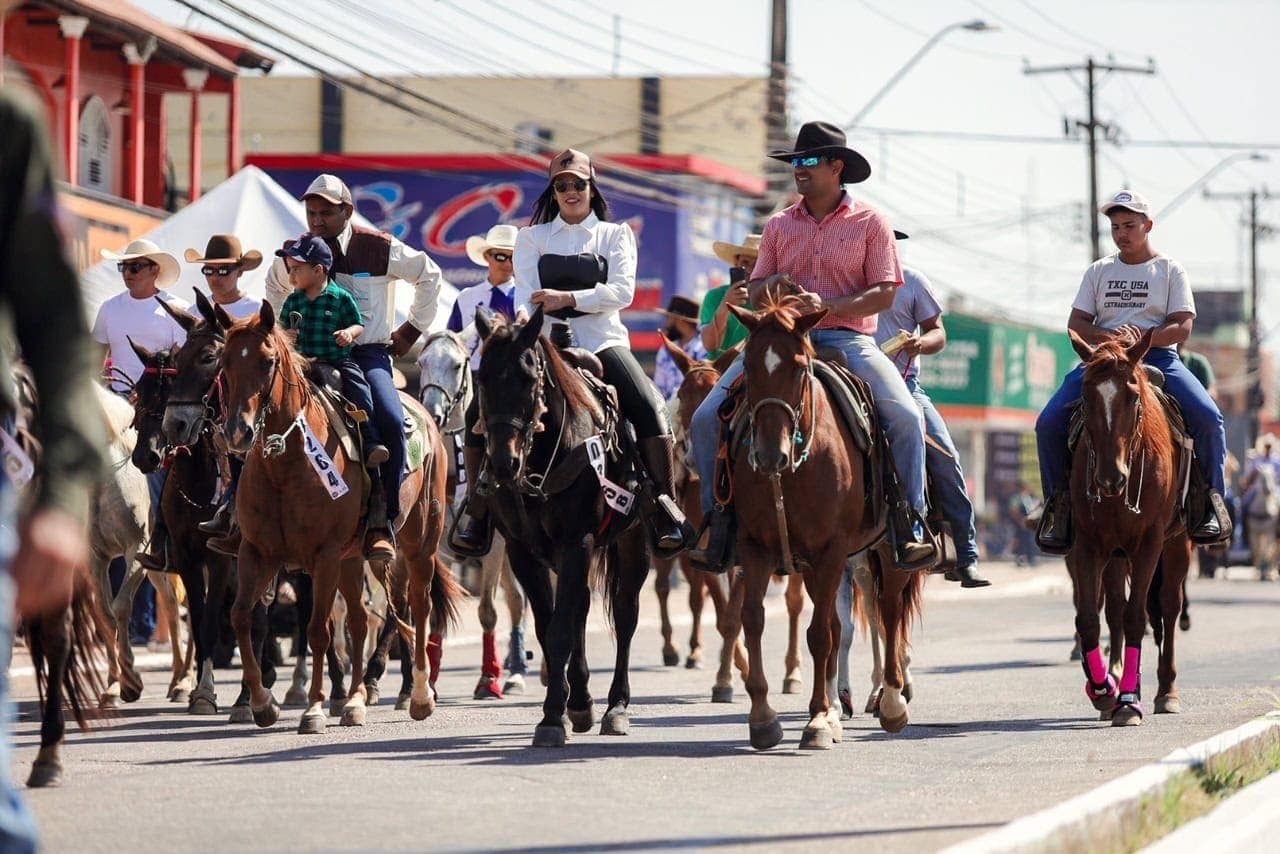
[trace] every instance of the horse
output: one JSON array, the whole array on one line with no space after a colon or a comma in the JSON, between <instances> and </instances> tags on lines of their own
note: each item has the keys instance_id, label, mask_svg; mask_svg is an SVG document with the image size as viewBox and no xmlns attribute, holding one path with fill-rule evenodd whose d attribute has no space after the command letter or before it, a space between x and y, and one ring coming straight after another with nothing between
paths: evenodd
<instances>
[{"instance_id":1,"label":"horse","mask_svg":"<svg viewBox=\"0 0 1280 854\"><path fill-rule=\"evenodd\" d=\"M26 783L33 788L60 785L63 774L60 753L65 734L64 703L81 730L88 730L91 720L99 715L97 704L104 687L101 673L107 652L104 642L107 632L106 619L98 592L85 566L80 566L75 577L71 599L55 612L22 621L21 628L35 673L41 715L40 746ZM18 363L14 370L17 408L14 439L38 468L43 445L34 431L39 402L33 378L25 365ZM29 492L36 485L28 484L26 488Z\"/></svg>"},{"instance_id":2,"label":"horse","mask_svg":"<svg viewBox=\"0 0 1280 854\"><path fill-rule=\"evenodd\" d=\"M592 577L604 587L606 612L612 616L616 639L615 669L600 734L625 736L629 731L629 657L639 612L639 596L649 570L645 529L638 523L636 497L628 482L635 479L633 444L620 434L625 428L606 392L602 401L583 374L573 369L547 339L540 336L544 315L540 306L528 320L510 323L481 306L474 321L483 343L479 370L480 422L485 432L488 462L493 482L488 502L497 528L503 535L510 564L530 603L548 674L542 721L534 728L534 747L562 747L566 744L565 710L575 732L586 732L594 726L594 709L589 691L585 628L590 605ZM553 593L550 573L558 575Z\"/></svg>"},{"instance_id":3,"label":"horse","mask_svg":"<svg viewBox=\"0 0 1280 854\"><path fill-rule=\"evenodd\" d=\"M1182 587L1189 567L1192 546L1180 513L1179 453L1190 453L1175 447L1168 418L1141 362L1151 345L1152 331L1148 330L1135 340L1107 340L1093 347L1072 331L1071 343L1085 365L1082 390L1083 431L1073 453L1070 483L1075 539L1065 559L1074 589L1076 631L1080 638L1088 699L1115 726L1141 725L1143 717L1140 692L1141 643L1146 627L1149 589L1158 564L1162 571L1160 612L1171 617L1181 612ZM1161 630L1155 713L1176 713L1182 710L1176 687L1175 632ZM1099 606L1104 602L1111 642L1109 666L1104 664L1100 641Z\"/></svg>"},{"instance_id":4,"label":"horse","mask_svg":"<svg viewBox=\"0 0 1280 854\"><path fill-rule=\"evenodd\" d=\"M339 588L348 606L347 625L354 649L363 650L368 620L363 603L363 562L360 555L364 467L350 457L305 372L306 361L278 326L271 304L264 303L258 314L235 323L217 306L214 314L227 335L220 364L226 383L227 414L224 430L229 449L247 455L238 490L237 513L242 539L238 555L238 587L232 615L256 725L269 728L278 719L279 705L262 681L262 672L251 642L250 613L284 565L301 565L313 579L315 601L307 631L314 663L307 708L299 724L299 733L319 733L326 727L322 668L330 643L329 615ZM444 525L445 461L441 437L433 422L410 396L401 395L406 411L418 413L427 452L422 466L404 476L397 554L408 563L410 608L415 625L411 628L395 614L389 615L414 646L414 677L410 717L422 721L434 711L435 697L428 680L426 643L433 598L452 616L459 591L437 552ZM342 726L364 726L367 714L362 655L352 658L352 691L342 710Z\"/></svg>"},{"instance_id":5,"label":"horse","mask_svg":"<svg viewBox=\"0 0 1280 854\"><path fill-rule=\"evenodd\" d=\"M842 713L846 719L852 718L854 713L851 691L842 686L849 686L849 653L856 627L869 635L872 654L871 688L863 707L864 714L878 715L884 688L884 654L885 632L876 609L870 609L859 615L856 608L859 598L850 586L842 583L837 605L842 624L838 662L837 688ZM875 582L864 555L859 554L849 558L848 567L862 600L869 601L875 594ZM903 676L902 698L909 704L913 698L914 690L909 646L904 646L900 653Z\"/></svg>"},{"instance_id":6,"label":"horse","mask_svg":"<svg viewBox=\"0 0 1280 854\"><path fill-rule=\"evenodd\" d=\"M744 357L744 384L741 405L748 408L744 435L750 445L732 461L734 505L738 520L737 546L744 574L745 594L742 613L750 663L746 687L753 703L748 720L751 747L765 750L780 743L784 733L768 700L768 684L762 664L763 599L769 580L778 568L801 573L814 608L807 636L814 669L809 715L799 746L806 749L829 749L842 735L839 710L832 706L840 625L835 605L846 556L866 549L878 593L878 609L885 628L887 657L879 725L888 732L899 732L908 722L899 651L909 643L910 623L919 610L924 574L905 572L892 565L882 527L873 516L876 499L865 496L864 468L868 463L842 423L827 392L814 375L815 354L805 334L827 314L826 308L805 313L795 296L782 296L770 285L758 312L732 305L728 308L749 330Z\"/></svg>"},{"instance_id":7,"label":"horse","mask_svg":"<svg viewBox=\"0 0 1280 854\"><path fill-rule=\"evenodd\" d=\"M473 699L501 699L504 693L523 694L525 665L523 647L524 598L512 574L503 541L498 534L490 551L481 562L480 600L478 610L483 635L481 675L473 692ZM419 358L421 402L446 437L446 447L451 450L465 427L465 416L474 399L474 386L467 348L462 336L446 329L428 335ZM501 683L503 665L498 656L495 630L497 625L496 592L501 584L511 626L506 663L509 677ZM459 469L456 453L449 453L450 494L454 493Z\"/></svg>"}]
</instances>

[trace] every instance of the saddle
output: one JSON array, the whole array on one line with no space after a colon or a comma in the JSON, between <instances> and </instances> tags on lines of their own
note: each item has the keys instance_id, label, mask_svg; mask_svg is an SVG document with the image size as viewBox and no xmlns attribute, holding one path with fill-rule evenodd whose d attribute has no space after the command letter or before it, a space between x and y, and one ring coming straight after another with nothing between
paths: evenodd
<instances>
[{"instance_id":1,"label":"saddle","mask_svg":"<svg viewBox=\"0 0 1280 854\"><path fill-rule=\"evenodd\" d=\"M337 435L344 450L352 460L363 461L364 451L359 425L367 421L370 415L347 399L341 392L341 379L338 372L326 365L313 364L310 376L329 423ZM430 451L426 443L426 427L421 414L411 407L404 406L403 428L407 447L405 465L408 472L417 471L423 464Z\"/></svg>"}]
</instances>

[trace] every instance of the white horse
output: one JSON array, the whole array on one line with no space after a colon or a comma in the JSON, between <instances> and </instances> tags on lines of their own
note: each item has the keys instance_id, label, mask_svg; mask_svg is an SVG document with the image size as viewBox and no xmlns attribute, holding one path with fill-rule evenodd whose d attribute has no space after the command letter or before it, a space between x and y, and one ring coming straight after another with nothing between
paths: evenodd
<instances>
[{"instance_id":1,"label":"white horse","mask_svg":"<svg viewBox=\"0 0 1280 854\"><path fill-rule=\"evenodd\" d=\"M475 699L500 699L504 693L521 694L524 690L525 655L524 650L524 597L511 572L502 535L495 532L493 546L481 564L480 602L478 612L483 632L482 673L473 694ZM464 493L458 455L461 434L465 427L466 413L472 402L474 389L469 362L469 350L463 336L449 331L439 331L426 338L418 363L421 373L419 398L440 429L450 450L450 483L456 485L456 500ZM495 629L497 624L496 592L500 584L502 588L512 627L505 664L508 672L507 680L500 685L503 663L499 661Z\"/></svg>"},{"instance_id":2,"label":"white horse","mask_svg":"<svg viewBox=\"0 0 1280 854\"><path fill-rule=\"evenodd\" d=\"M841 641L838 656L838 671L830 691L838 694L844 715L851 717L854 711L851 693L849 659L856 621L853 586L856 585L864 602L876 600L873 578L863 552L848 558L845 575L841 582L837 607L841 623ZM871 676L871 690L864 706L864 713L878 715L880 700L883 690L883 658L884 630L879 618L878 607L865 610L865 627L869 628L873 657L873 668ZM913 680L910 668L911 657L909 645L903 647L902 658L903 683L902 698L909 703L913 695Z\"/></svg>"}]
</instances>

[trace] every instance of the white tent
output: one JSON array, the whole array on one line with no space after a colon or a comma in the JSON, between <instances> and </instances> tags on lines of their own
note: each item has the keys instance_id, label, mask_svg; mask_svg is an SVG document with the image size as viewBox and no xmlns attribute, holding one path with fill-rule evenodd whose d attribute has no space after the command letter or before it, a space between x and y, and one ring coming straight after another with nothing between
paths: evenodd
<instances>
[{"instance_id":1,"label":"white tent","mask_svg":"<svg viewBox=\"0 0 1280 854\"><path fill-rule=\"evenodd\" d=\"M245 292L260 298L264 295L265 277L274 252L285 240L297 237L307 230L303 204L256 166L247 166L193 203L175 213L144 236L179 259L182 272L179 281L165 289L191 303L195 300L193 289L198 287L208 295L208 287L198 265L186 263L182 256L186 248L194 248L202 252L209 237L216 233L233 234L240 238L245 250L258 249L265 257L260 267L241 276L241 287ZM124 286L114 261L104 261L87 269L82 276L82 291L89 322L93 322L101 303L122 291ZM441 287L433 330L444 328L458 291L446 282ZM397 286L397 322L404 322L413 297L412 287L403 281ZM357 212L352 221L367 228L373 226Z\"/></svg>"}]
</instances>

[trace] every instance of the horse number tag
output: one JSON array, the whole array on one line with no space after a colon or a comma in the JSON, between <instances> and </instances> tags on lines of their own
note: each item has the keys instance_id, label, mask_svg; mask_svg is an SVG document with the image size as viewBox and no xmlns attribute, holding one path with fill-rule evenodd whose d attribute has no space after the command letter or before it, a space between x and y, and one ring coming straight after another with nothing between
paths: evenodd
<instances>
[{"instance_id":1,"label":"horse number tag","mask_svg":"<svg viewBox=\"0 0 1280 854\"><path fill-rule=\"evenodd\" d=\"M19 444L7 431L0 429L0 455L3 459L3 466L4 472L16 488L20 488L28 483L34 475L34 466L30 458Z\"/></svg>"},{"instance_id":2,"label":"horse number tag","mask_svg":"<svg viewBox=\"0 0 1280 854\"><path fill-rule=\"evenodd\" d=\"M303 415L299 415L297 424L304 437L304 452L315 470L322 484L327 490L333 501L349 493L348 484L337 474L333 461L323 446L317 439Z\"/></svg>"},{"instance_id":3,"label":"horse number tag","mask_svg":"<svg viewBox=\"0 0 1280 854\"><path fill-rule=\"evenodd\" d=\"M614 510L625 515L630 513L635 501L635 495L607 478L605 473L606 469L606 457L602 440L600 436L596 435L587 439L585 443L589 461L601 485L602 493L608 505Z\"/></svg>"}]
</instances>

